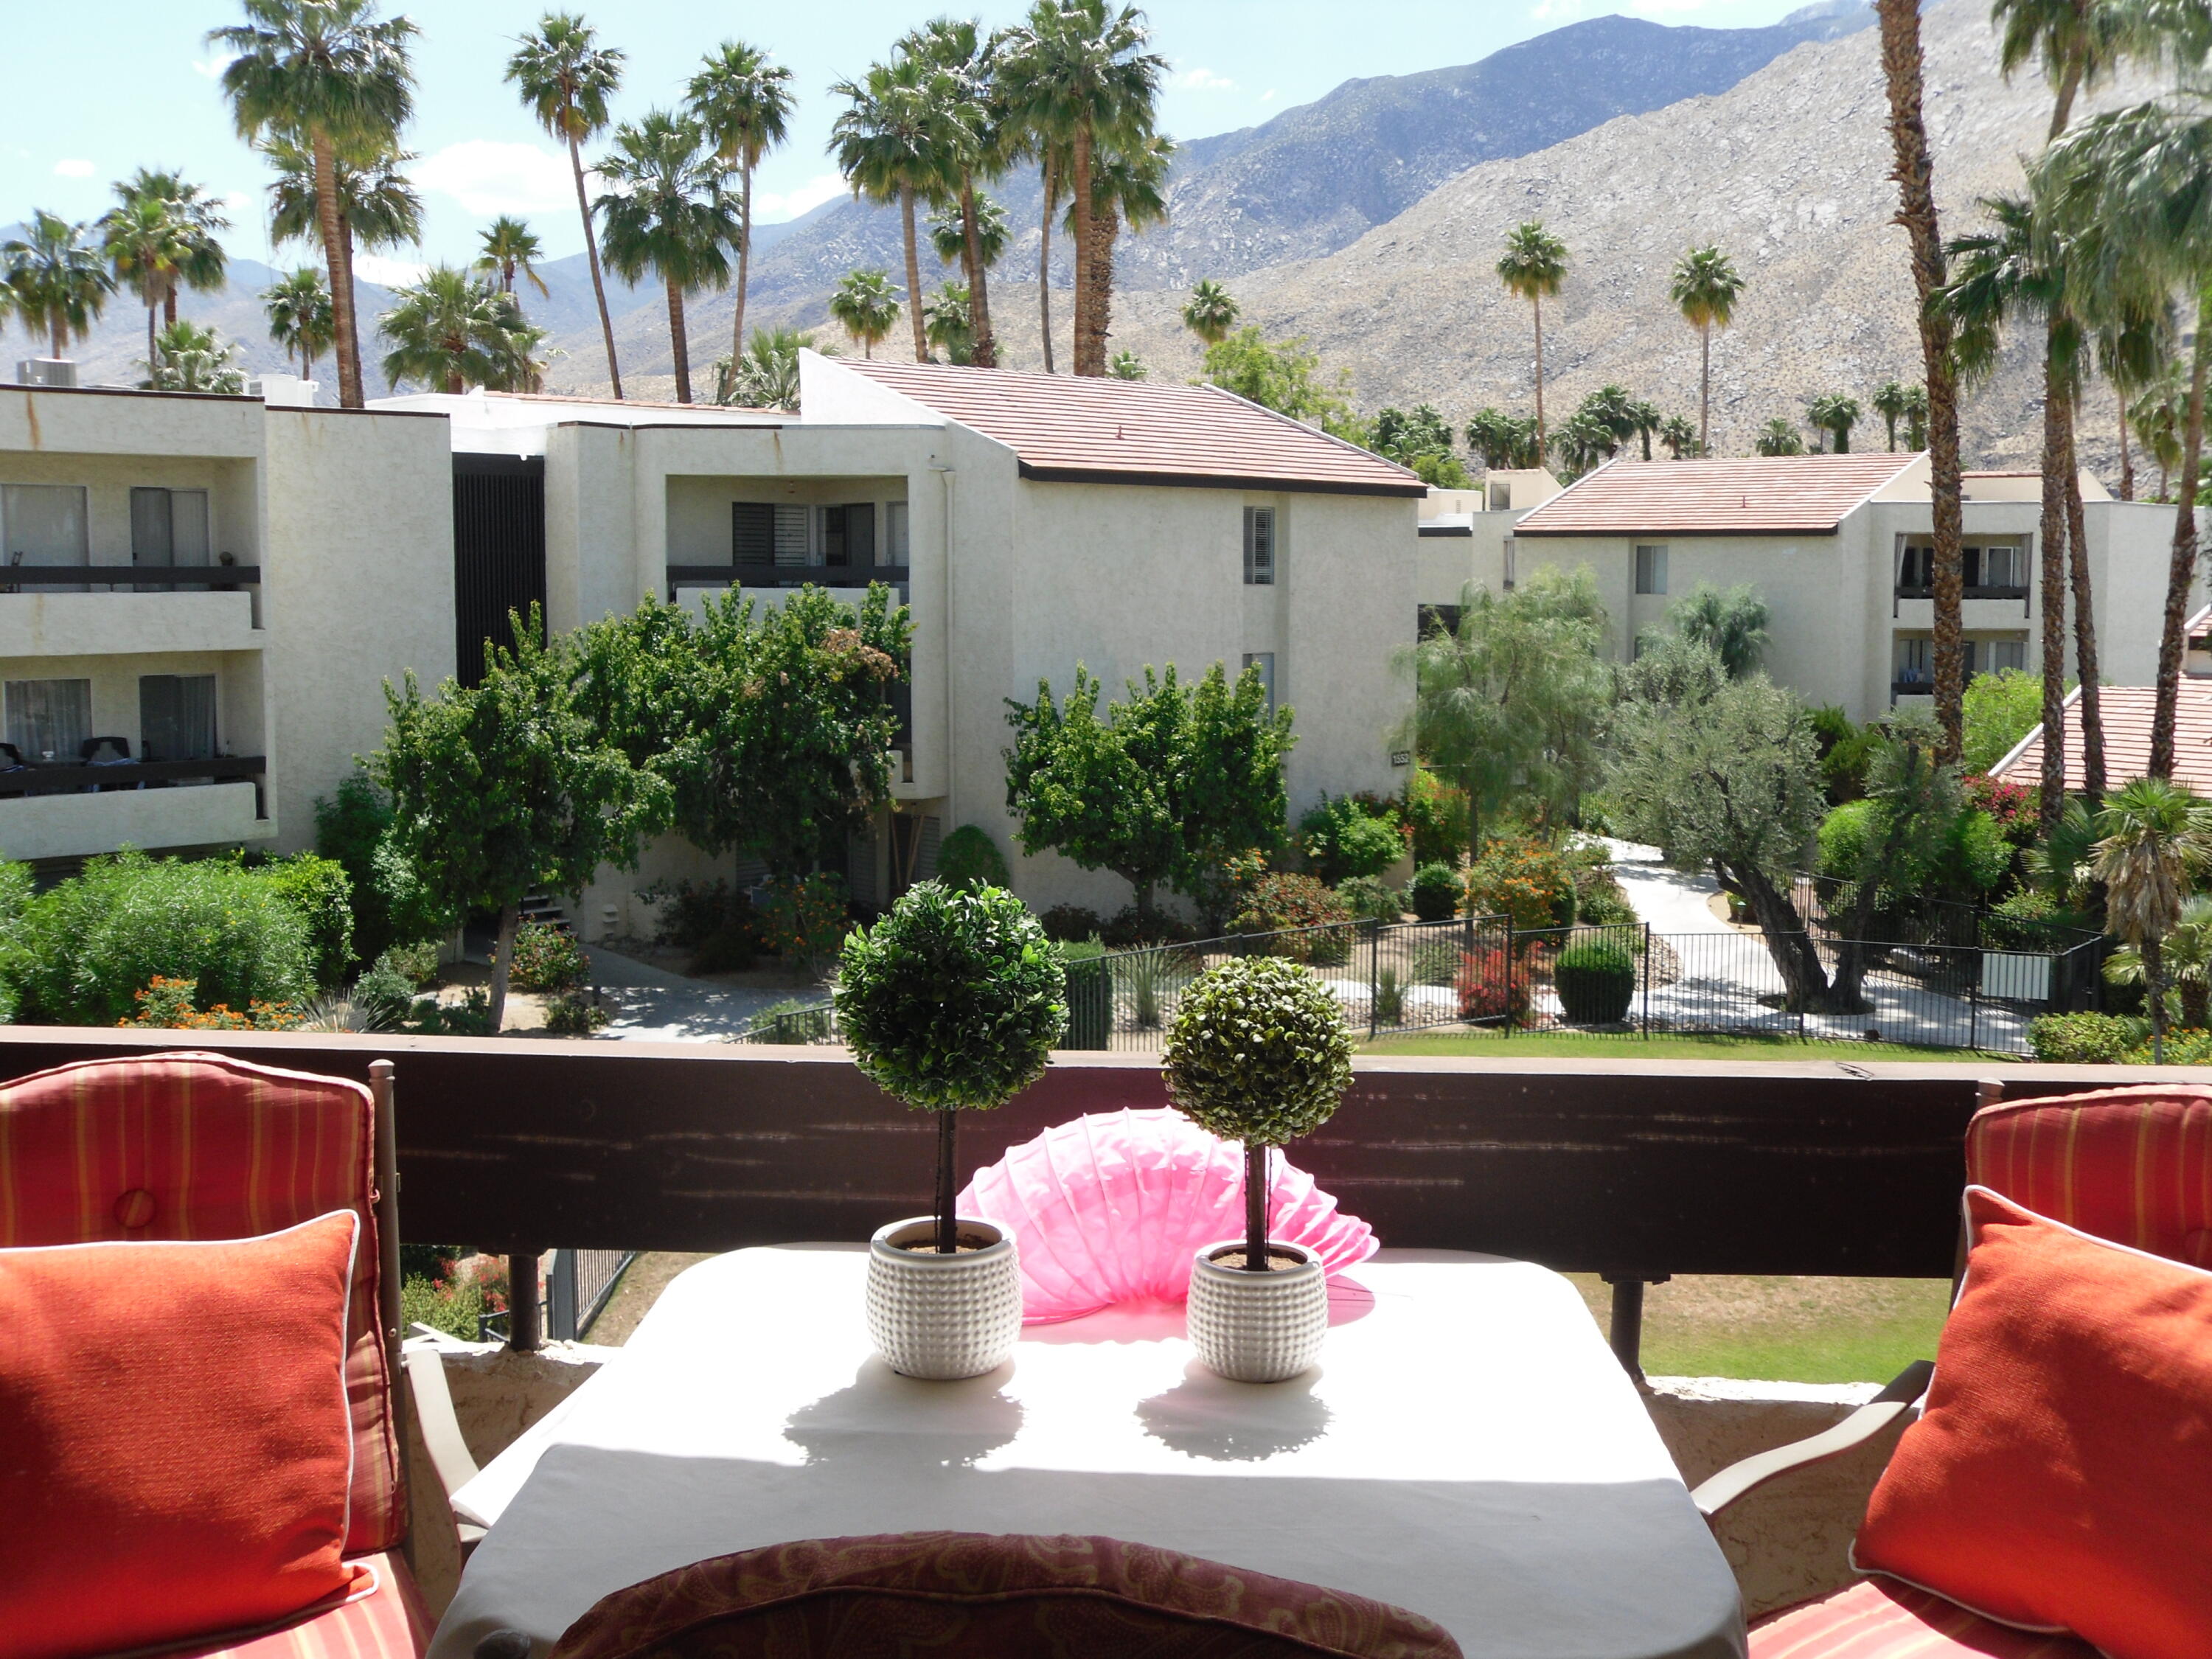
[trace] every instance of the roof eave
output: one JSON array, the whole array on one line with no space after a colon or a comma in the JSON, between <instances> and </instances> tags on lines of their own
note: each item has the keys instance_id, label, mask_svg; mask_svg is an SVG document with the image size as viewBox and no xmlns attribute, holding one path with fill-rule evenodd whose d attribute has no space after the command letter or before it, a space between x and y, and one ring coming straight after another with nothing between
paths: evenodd
<instances>
[{"instance_id":1,"label":"roof eave","mask_svg":"<svg viewBox=\"0 0 2212 1659\"><path fill-rule=\"evenodd\" d=\"M1134 485L1357 495L1415 499L1425 496L1426 486L1417 480L1409 483L1328 480L1259 475L1202 474L1036 465L1024 460L1018 462L1018 477L1030 482Z\"/></svg>"},{"instance_id":2,"label":"roof eave","mask_svg":"<svg viewBox=\"0 0 2212 1659\"><path fill-rule=\"evenodd\" d=\"M1516 538L1615 538L1623 537L1669 535L1704 537L1794 536L1834 536L1839 533L1840 523L1728 527L1673 525L1565 528L1530 528L1525 520L1513 528Z\"/></svg>"}]
</instances>

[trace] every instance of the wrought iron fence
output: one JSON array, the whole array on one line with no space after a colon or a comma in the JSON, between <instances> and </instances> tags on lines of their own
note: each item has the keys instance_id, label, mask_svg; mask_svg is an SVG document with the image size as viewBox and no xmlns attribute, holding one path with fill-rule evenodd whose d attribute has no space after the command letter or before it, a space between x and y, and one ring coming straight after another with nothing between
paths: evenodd
<instances>
[{"instance_id":1,"label":"wrought iron fence","mask_svg":"<svg viewBox=\"0 0 2212 1659\"><path fill-rule=\"evenodd\" d=\"M586 1337L614 1292L621 1275L636 1253L617 1250L556 1249L546 1279L547 1335L556 1340L577 1340Z\"/></svg>"},{"instance_id":2,"label":"wrought iron fence","mask_svg":"<svg viewBox=\"0 0 2212 1659\"><path fill-rule=\"evenodd\" d=\"M794 1045L836 1043L840 1041L835 1004L826 1000L799 1007L770 1009L756 1015L738 1041L750 1043Z\"/></svg>"}]
</instances>

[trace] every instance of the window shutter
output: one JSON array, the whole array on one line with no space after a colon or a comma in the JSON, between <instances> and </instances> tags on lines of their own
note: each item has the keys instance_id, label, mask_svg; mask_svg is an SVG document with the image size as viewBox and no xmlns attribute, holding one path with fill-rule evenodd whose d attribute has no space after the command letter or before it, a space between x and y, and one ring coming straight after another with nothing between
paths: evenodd
<instances>
[{"instance_id":1,"label":"window shutter","mask_svg":"<svg viewBox=\"0 0 2212 1659\"><path fill-rule=\"evenodd\" d=\"M775 562L775 508L768 503L737 502L732 504L733 537L732 543L733 563L739 566L772 566Z\"/></svg>"},{"instance_id":2,"label":"window shutter","mask_svg":"<svg viewBox=\"0 0 2212 1659\"><path fill-rule=\"evenodd\" d=\"M778 567L804 567L808 563L810 508L803 505L779 503L774 507L774 563Z\"/></svg>"},{"instance_id":3,"label":"window shutter","mask_svg":"<svg viewBox=\"0 0 2212 1659\"><path fill-rule=\"evenodd\" d=\"M871 569L875 564L875 516L873 502L850 504L844 508L846 547L849 566L856 569Z\"/></svg>"},{"instance_id":4,"label":"window shutter","mask_svg":"<svg viewBox=\"0 0 2212 1659\"><path fill-rule=\"evenodd\" d=\"M1275 566L1273 539L1274 510L1271 507L1244 507L1244 580L1249 585L1273 585Z\"/></svg>"}]
</instances>

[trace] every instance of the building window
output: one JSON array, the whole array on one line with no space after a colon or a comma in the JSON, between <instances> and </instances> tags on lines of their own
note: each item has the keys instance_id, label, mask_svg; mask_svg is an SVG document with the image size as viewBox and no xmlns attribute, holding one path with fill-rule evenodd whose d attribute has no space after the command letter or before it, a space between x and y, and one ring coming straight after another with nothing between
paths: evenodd
<instances>
[{"instance_id":1,"label":"building window","mask_svg":"<svg viewBox=\"0 0 2212 1659\"><path fill-rule=\"evenodd\" d=\"M808 507L800 504L780 503L774 506L773 534L774 563L780 568L802 568L815 562L810 556L810 533L812 516Z\"/></svg>"},{"instance_id":2,"label":"building window","mask_svg":"<svg viewBox=\"0 0 2212 1659\"><path fill-rule=\"evenodd\" d=\"M1972 572L1970 564L1969 583L1980 588L1999 590L2007 595L2025 594L2028 584L2027 548L2013 544L1993 544L1979 550L1979 572Z\"/></svg>"},{"instance_id":3,"label":"building window","mask_svg":"<svg viewBox=\"0 0 2212 1659\"><path fill-rule=\"evenodd\" d=\"M1515 590L1516 577L1516 540L1507 537L1503 544L1502 586L1504 591L1510 592Z\"/></svg>"},{"instance_id":4,"label":"building window","mask_svg":"<svg viewBox=\"0 0 2212 1659\"><path fill-rule=\"evenodd\" d=\"M776 563L776 509L770 503L736 502L732 504L732 563L741 567L769 567Z\"/></svg>"},{"instance_id":5,"label":"building window","mask_svg":"<svg viewBox=\"0 0 2212 1659\"><path fill-rule=\"evenodd\" d=\"M1271 717L1276 709L1275 658L1273 653L1246 653L1242 659L1244 670L1257 668L1265 694L1267 712Z\"/></svg>"},{"instance_id":6,"label":"building window","mask_svg":"<svg viewBox=\"0 0 2212 1659\"><path fill-rule=\"evenodd\" d=\"M1639 544L1635 547L1635 592L1640 595L1665 595L1668 592L1668 549L1665 545Z\"/></svg>"},{"instance_id":7,"label":"building window","mask_svg":"<svg viewBox=\"0 0 2212 1659\"><path fill-rule=\"evenodd\" d=\"M155 568L207 566L211 562L209 499L208 491L134 486L130 494L132 563L138 566Z\"/></svg>"},{"instance_id":8,"label":"building window","mask_svg":"<svg viewBox=\"0 0 2212 1659\"><path fill-rule=\"evenodd\" d=\"M84 565L89 563L87 494L82 486L9 485L0 489L0 534L3 534L7 564L19 566Z\"/></svg>"},{"instance_id":9,"label":"building window","mask_svg":"<svg viewBox=\"0 0 2212 1659\"><path fill-rule=\"evenodd\" d=\"M2027 665L2027 642L2024 636L2014 638L1994 638L1983 641L1981 672L1994 673L2008 670L2025 672Z\"/></svg>"},{"instance_id":10,"label":"building window","mask_svg":"<svg viewBox=\"0 0 2212 1659\"><path fill-rule=\"evenodd\" d=\"M1899 687L1932 685L1932 640L1926 636L1899 636L1894 642L1893 667L1893 683Z\"/></svg>"},{"instance_id":11,"label":"building window","mask_svg":"<svg viewBox=\"0 0 2212 1659\"><path fill-rule=\"evenodd\" d=\"M868 569L874 565L874 509L872 502L838 506L827 506L818 508L820 562L830 568Z\"/></svg>"},{"instance_id":12,"label":"building window","mask_svg":"<svg viewBox=\"0 0 2212 1659\"><path fill-rule=\"evenodd\" d=\"M1931 590L1933 547L1923 544L1906 544L1900 553L1896 590L1899 597L1927 597Z\"/></svg>"},{"instance_id":13,"label":"building window","mask_svg":"<svg viewBox=\"0 0 2212 1659\"><path fill-rule=\"evenodd\" d=\"M1417 605L1417 638L1425 639L1436 632L1456 637L1462 613L1462 607L1455 605Z\"/></svg>"},{"instance_id":14,"label":"building window","mask_svg":"<svg viewBox=\"0 0 2212 1659\"><path fill-rule=\"evenodd\" d=\"M6 740L27 759L76 759L91 733L89 678L7 681L4 687Z\"/></svg>"},{"instance_id":15,"label":"building window","mask_svg":"<svg viewBox=\"0 0 2212 1659\"><path fill-rule=\"evenodd\" d=\"M216 755L216 680L214 675L143 675L139 679L141 755L147 761L205 760Z\"/></svg>"},{"instance_id":16,"label":"building window","mask_svg":"<svg viewBox=\"0 0 2212 1659\"><path fill-rule=\"evenodd\" d=\"M1273 585L1277 566L1275 510L1272 507L1247 507L1243 510L1243 578L1246 585Z\"/></svg>"},{"instance_id":17,"label":"building window","mask_svg":"<svg viewBox=\"0 0 2212 1659\"><path fill-rule=\"evenodd\" d=\"M1510 510L1510 485L1509 481L1494 480L1488 483L1486 494L1488 511Z\"/></svg>"},{"instance_id":18,"label":"building window","mask_svg":"<svg viewBox=\"0 0 2212 1659\"><path fill-rule=\"evenodd\" d=\"M887 503L885 509L885 540L889 564L902 568L909 564L909 521L908 503L902 501Z\"/></svg>"}]
</instances>

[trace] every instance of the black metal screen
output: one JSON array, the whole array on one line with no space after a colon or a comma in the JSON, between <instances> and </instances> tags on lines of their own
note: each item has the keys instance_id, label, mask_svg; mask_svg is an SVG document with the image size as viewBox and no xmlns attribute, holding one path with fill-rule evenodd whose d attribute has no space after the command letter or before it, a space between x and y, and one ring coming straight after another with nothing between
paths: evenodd
<instances>
[{"instance_id":1,"label":"black metal screen","mask_svg":"<svg viewBox=\"0 0 2212 1659\"><path fill-rule=\"evenodd\" d=\"M532 605L544 605L546 579L543 458L458 453L453 458L453 487L457 675L465 685L478 685L484 677L486 643L510 649L515 643L509 612L527 614Z\"/></svg>"}]
</instances>

